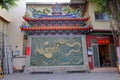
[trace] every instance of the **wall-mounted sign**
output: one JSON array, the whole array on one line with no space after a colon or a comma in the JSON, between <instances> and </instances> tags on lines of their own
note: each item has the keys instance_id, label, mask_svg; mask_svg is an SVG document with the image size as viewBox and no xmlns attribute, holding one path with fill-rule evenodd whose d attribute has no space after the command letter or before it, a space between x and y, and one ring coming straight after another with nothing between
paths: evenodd
<instances>
[{"instance_id":1,"label":"wall-mounted sign","mask_svg":"<svg viewBox=\"0 0 120 80\"><path fill-rule=\"evenodd\" d=\"M110 44L110 40L108 39L98 39L98 45Z\"/></svg>"},{"instance_id":2,"label":"wall-mounted sign","mask_svg":"<svg viewBox=\"0 0 120 80\"><path fill-rule=\"evenodd\" d=\"M90 47L88 47L88 55L93 55L92 48Z\"/></svg>"},{"instance_id":3,"label":"wall-mounted sign","mask_svg":"<svg viewBox=\"0 0 120 80\"><path fill-rule=\"evenodd\" d=\"M13 56L19 56L20 52L20 51L17 50L13 52Z\"/></svg>"}]
</instances>

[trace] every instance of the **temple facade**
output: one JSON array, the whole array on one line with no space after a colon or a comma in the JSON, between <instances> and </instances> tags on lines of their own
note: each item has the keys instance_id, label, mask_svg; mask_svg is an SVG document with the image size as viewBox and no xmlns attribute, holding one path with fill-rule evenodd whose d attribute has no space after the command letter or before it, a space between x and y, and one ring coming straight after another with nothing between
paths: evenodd
<instances>
[{"instance_id":1,"label":"temple facade","mask_svg":"<svg viewBox=\"0 0 120 80\"><path fill-rule=\"evenodd\" d=\"M92 30L92 26L89 22L89 25L87 22L90 18L90 16L82 16L82 13L81 13L84 6L85 5L78 5L70 4L72 5L66 4L59 4L55 3L57 4L50 4L52 5L41 4L37 5L29 4L27 6L27 11L24 17L22 18L26 21L22 24L20 28L23 32L24 30L24 36L25 36L27 41L23 42L27 45L25 45L26 49L26 55L30 56L27 59L29 60L28 65L26 65L30 70L31 71L48 71L52 72L57 71L78 71L80 70L89 71L88 59L87 55L86 40L86 34L87 34ZM28 42L27 44L25 43Z\"/></svg>"}]
</instances>

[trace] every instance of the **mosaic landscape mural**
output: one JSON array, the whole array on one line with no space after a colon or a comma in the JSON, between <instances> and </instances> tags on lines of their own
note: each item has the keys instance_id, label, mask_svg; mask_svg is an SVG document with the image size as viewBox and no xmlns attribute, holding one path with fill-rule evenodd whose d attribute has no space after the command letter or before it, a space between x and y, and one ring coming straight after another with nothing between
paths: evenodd
<instances>
[{"instance_id":1,"label":"mosaic landscape mural","mask_svg":"<svg viewBox=\"0 0 120 80\"><path fill-rule=\"evenodd\" d=\"M84 65L83 56L82 40L82 37L76 36L72 37L68 37L52 36L42 36L44 37L40 36L42 37L32 37L31 40L31 53L30 62L30 66L59 66L80 65Z\"/></svg>"}]
</instances>

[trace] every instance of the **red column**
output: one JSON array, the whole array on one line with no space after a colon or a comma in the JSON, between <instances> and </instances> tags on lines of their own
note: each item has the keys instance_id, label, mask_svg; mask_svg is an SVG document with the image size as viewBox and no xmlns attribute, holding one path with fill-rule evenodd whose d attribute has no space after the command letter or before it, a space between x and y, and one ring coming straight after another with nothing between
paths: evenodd
<instances>
[{"instance_id":1,"label":"red column","mask_svg":"<svg viewBox=\"0 0 120 80\"><path fill-rule=\"evenodd\" d=\"M88 61L90 69L91 70L93 70L94 66L93 65L93 60L92 55L88 55Z\"/></svg>"}]
</instances>

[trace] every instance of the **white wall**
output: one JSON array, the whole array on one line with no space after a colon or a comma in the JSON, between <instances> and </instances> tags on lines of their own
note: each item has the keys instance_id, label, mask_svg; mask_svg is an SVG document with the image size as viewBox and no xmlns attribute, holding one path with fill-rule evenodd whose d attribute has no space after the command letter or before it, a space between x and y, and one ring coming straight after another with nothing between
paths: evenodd
<instances>
[{"instance_id":1,"label":"white wall","mask_svg":"<svg viewBox=\"0 0 120 80\"><path fill-rule=\"evenodd\" d=\"M19 2L18 2L16 7L15 7L10 10L9 11L10 14L9 14L12 18L12 19L9 25L8 30L8 45L11 45L12 46L12 50L14 51L19 50L20 51L20 55L22 55L23 40L23 32L21 32L20 27L23 21L23 17L25 14L26 9L26 5L25 0L19 0ZM15 47L18 46L17 48Z\"/></svg>"},{"instance_id":2,"label":"white wall","mask_svg":"<svg viewBox=\"0 0 120 80\"><path fill-rule=\"evenodd\" d=\"M11 20L11 16L9 15L9 11L8 11L4 9L1 9L0 7L0 16L6 20L10 22Z\"/></svg>"},{"instance_id":3,"label":"white wall","mask_svg":"<svg viewBox=\"0 0 120 80\"><path fill-rule=\"evenodd\" d=\"M0 32L3 32L3 31L2 31L4 27L4 33L5 34L7 35L8 25L8 24L11 20L11 15L10 17L9 11L8 11L4 9L1 9L0 7Z\"/></svg>"},{"instance_id":4,"label":"white wall","mask_svg":"<svg viewBox=\"0 0 120 80\"><path fill-rule=\"evenodd\" d=\"M4 22L0 19L0 32L2 32L3 28L3 26Z\"/></svg>"}]
</instances>

